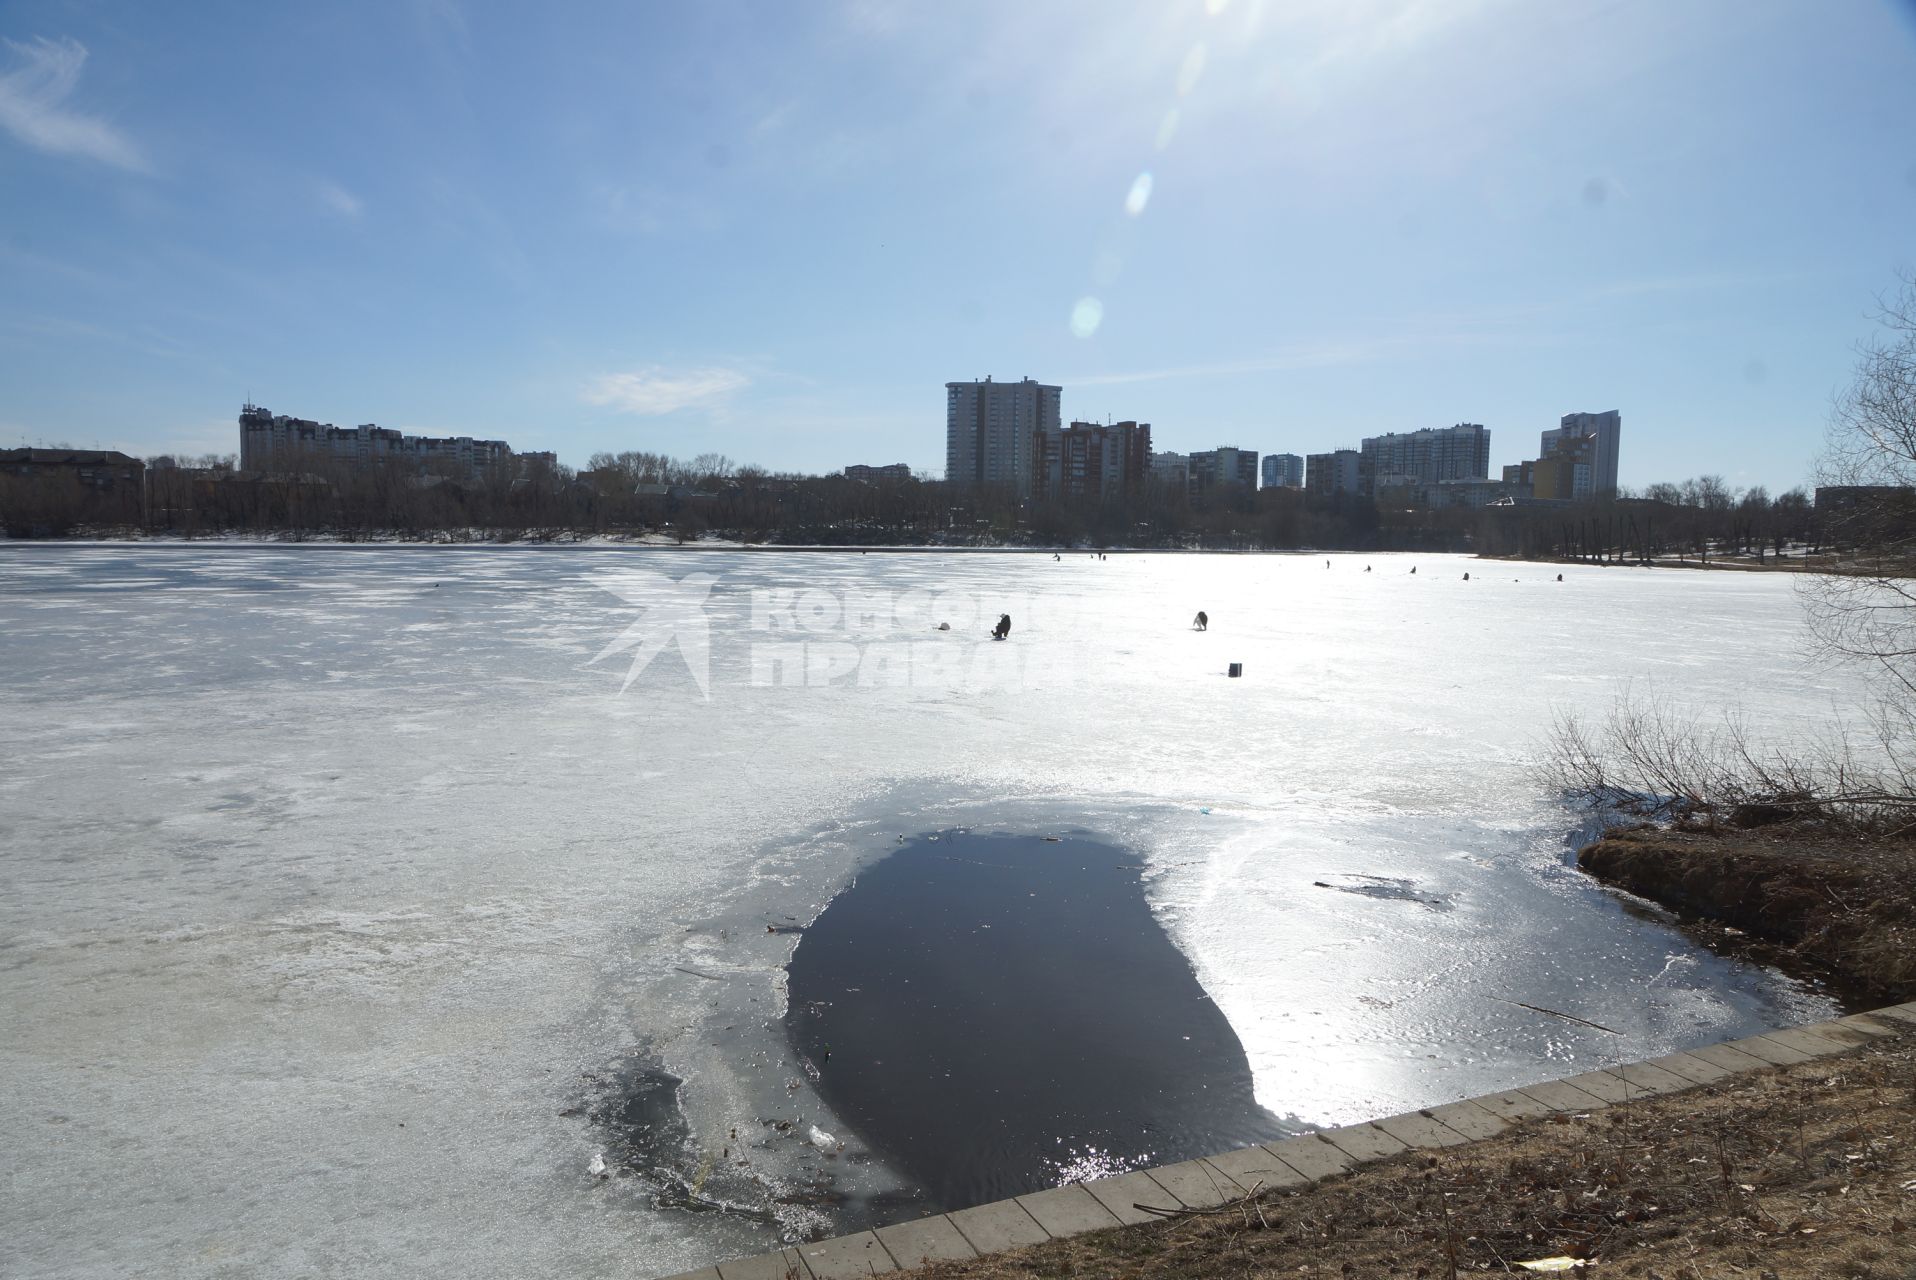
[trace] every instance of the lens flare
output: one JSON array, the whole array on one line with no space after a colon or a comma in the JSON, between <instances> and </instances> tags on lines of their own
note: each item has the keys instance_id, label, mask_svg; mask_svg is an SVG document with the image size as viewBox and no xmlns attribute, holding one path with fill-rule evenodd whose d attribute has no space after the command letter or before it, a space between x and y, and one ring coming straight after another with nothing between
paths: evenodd
<instances>
[{"instance_id":1,"label":"lens flare","mask_svg":"<svg viewBox=\"0 0 1916 1280\"><path fill-rule=\"evenodd\" d=\"M1150 199L1154 183L1153 176L1148 170L1138 175L1131 186L1125 200L1125 211L1132 217L1139 216L1145 209Z\"/></svg>"},{"instance_id":2,"label":"lens flare","mask_svg":"<svg viewBox=\"0 0 1916 1280\"><path fill-rule=\"evenodd\" d=\"M1071 330L1074 335L1082 339L1087 339L1093 336L1101 325L1103 310L1102 304L1096 297L1086 297L1079 300L1073 308L1070 323Z\"/></svg>"},{"instance_id":3,"label":"lens flare","mask_svg":"<svg viewBox=\"0 0 1916 1280\"><path fill-rule=\"evenodd\" d=\"M1177 108L1173 107L1164 116L1157 131L1155 145L1158 151L1166 150L1175 136L1180 122L1180 114Z\"/></svg>"},{"instance_id":4,"label":"lens flare","mask_svg":"<svg viewBox=\"0 0 1916 1280\"><path fill-rule=\"evenodd\" d=\"M1177 91L1180 96L1188 96L1194 89L1202 76L1207 58L1207 49L1203 43L1199 42L1192 47L1185 57L1179 70L1177 82Z\"/></svg>"}]
</instances>

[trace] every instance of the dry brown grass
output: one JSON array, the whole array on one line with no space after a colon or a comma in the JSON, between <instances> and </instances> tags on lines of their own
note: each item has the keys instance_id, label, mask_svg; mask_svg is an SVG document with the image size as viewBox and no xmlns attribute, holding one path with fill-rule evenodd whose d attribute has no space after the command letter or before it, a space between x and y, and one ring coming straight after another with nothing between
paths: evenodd
<instances>
[{"instance_id":1,"label":"dry brown grass","mask_svg":"<svg viewBox=\"0 0 1916 1280\"><path fill-rule=\"evenodd\" d=\"M1034 1277L1190 1280L1365 1276L1444 1277L1468 1274L1527 1274L1516 1263L1563 1254L1586 1259L1595 1273L1658 1280L1793 1280L1798 1277L1916 1279L1916 1037L1908 1034L1836 1058L1742 1076L1723 1084L1577 1116L1527 1122L1496 1138L1441 1153L1412 1152L1301 1190L1266 1194L1211 1216L1122 1228L964 1263L936 1263L912 1274L927 1280L1005 1280Z\"/></svg>"}]
</instances>

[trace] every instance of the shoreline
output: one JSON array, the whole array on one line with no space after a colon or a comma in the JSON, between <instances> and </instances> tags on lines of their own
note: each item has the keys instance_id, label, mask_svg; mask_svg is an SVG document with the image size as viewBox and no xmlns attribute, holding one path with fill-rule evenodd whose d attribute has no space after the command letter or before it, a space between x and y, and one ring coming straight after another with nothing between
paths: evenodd
<instances>
[{"instance_id":1,"label":"shoreline","mask_svg":"<svg viewBox=\"0 0 1916 1280\"><path fill-rule=\"evenodd\" d=\"M1916 846L1903 842L1837 836L1791 825L1714 833L1645 826L1610 831L1578 852L1578 867L1601 882L1672 910L1687 921L1704 923L1719 930L1717 945L1739 951L1757 950L1760 962L1827 977L1855 1003L1882 1005L1916 999Z\"/></svg>"}]
</instances>

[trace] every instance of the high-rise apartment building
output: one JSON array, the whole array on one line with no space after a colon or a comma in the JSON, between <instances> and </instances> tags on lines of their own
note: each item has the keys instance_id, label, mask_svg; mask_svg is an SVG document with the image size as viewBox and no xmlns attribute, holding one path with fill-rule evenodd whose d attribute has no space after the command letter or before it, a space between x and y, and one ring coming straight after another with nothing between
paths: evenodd
<instances>
[{"instance_id":1,"label":"high-rise apartment building","mask_svg":"<svg viewBox=\"0 0 1916 1280\"><path fill-rule=\"evenodd\" d=\"M1559 428L1542 432L1539 462L1547 460L1561 452L1572 451L1585 455L1583 464L1589 466L1589 492L1574 495L1580 497L1614 496L1617 490L1621 422L1619 410L1611 410L1597 413L1581 412L1561 416ZM1588 441L1588 445L1572 445L1580 441Z\"/></svg>"},{"instance_id":2,"label":"high-rise apartment building","mask_svg":"<svg viewBox=\"0 0 1916 1280\"><path fill-rule=\"evenodd\" d=\"M1353 449L1339 449L1327 453L1308 455L1306 459L1306 491L1314 495L1328 497L1339 494L1355 494L1361 492L1361 453Z\"/></svg>"},{"instance_id":3,"label":"high-rise apartment building","mask_svg":"<svg viewBox=\"0 0 1916 1280\"><path fill-rule=\"evenodd\" d=\"M1188 491L1190 474L1190 458L1187 454L1165 451L1152 451L1149 461L1149 476L1152 483L1176 491Z\"/></svg>"},{"instance_id":4,"label":"high-rise apartment building","mask_svg":"<svg viewBox=\"0 0 1916 1280\"><path fill-rule=\"evenodd\" d=\"M1016 383L997 383L988 377L980 381L947 383L947 481L959 487L1005 487L1020 495L1029 496L1038 470L1044 434L1061 430L1061 387L1040 384L1027 377Z\"/></svg>"},{"instance_id":5,"label":"high-rise apartment building","mask_svg":"<svg viewBox=\"0 0 1916 1280\"><path fill-rule=\"evenodd\" d=\"M1078 501L1112 501L1136 497L1142 490L1151 471L1150 425L1128 421L1114 424L1074 422L1067 428L1043 433L1032 490L1033 496L1051 500Z\"/></svg>"},{"instance_id":6,"label":"high-rise apartment building","mask_svg":"<svg viewBox=\"0 0 1916 1280\"><path fill-rule=\"evenodd\" d=\"M1305 459L1299 455L1286 453L1265 456L1261 464L1262 478L1262 488L1283 488L1302 489L1305 483Z\"/></svg>"},{"instance_id":7,"label":"high-rise apartment building","mask_svg":"<svg viewBox=\"0 0 1916 1280\"><path fill-rule=\"evenodd\" d=\"M1376 493L1379 489L1488 478L1490 432L1480 424L1459 424L1449 428L1420 430L1364 439L1361 446L1362 486L1365 492Z\"/></svg>"},{"instance_id":8,"label":"high-rise apartment building","mask_svg":"<svg viewBox=\"0 0 1916 1280\"><path fill-rule=\"evenodd\" d=\"M1223 445L1213 450L1190 453L1189 458L1190 488L1193 496L1226 484L1237 484L1249 489L1256 489L1258 477L1258 453Z\"/></svg>"}]
</instances>

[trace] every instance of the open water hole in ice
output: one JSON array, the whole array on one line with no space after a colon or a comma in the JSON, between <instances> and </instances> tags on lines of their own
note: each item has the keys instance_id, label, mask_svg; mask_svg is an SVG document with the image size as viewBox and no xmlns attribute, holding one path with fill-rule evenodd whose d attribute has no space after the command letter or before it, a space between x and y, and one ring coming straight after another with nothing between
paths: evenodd
<instances>
[{"instance_id":1,"label":"open water hole in ice","mask_svg":"<svg viewBox=\"0 0 1916 1280\"><path fill-rule=\"evenodd\" d=\"M1250 1068L1239 1040L1150 911L1142 888L1143 859L1077 833L1037 838L948 830L907 842L862 873L804 932L789 967L787 1028L827 1107L942 1208L958 1208L1043 1189L1072 1178L1098 1177L1286 1136L1288 1130L1254 1101Z\"/></svg>"},{"instance_id":2,"label":"open water hole in ice","mask_svg":"<svg viewBox=\"0 0 1916 1280\"><path fill-rule=\"evenodd\" d=\"M22 1274L412 1274L428 1264L470 1275L657 1275L925 1206L929 1194L826 1105L786 1036L786 970L801 928L900 840L955 828L1021 837L1074 830L1140 859L1144 900L1244 1049L1255 1103L1287 1125L1339 1123L1815 1017L1832 1006L1820 991L1695 948L1677 929L1586 882L1565 862L1575 820L1529 769L1555 709L1602 712L1623 680L1702 708L1740 705L1758 731L1802 737L1858 698L1845 673L1808 667L1791 584L1776 576L1542 566L1423 556L1322 557L700 554L625 549L66 545L0 546L0 1079L0 1138L16 1172L0 1229ZM633 1081L670 1081L670 1103L624 1124L654 1131L621 1161L619 1108ZM1553 1007L1614 1029L1612 1035L1531 1012ZM1010 642L985 639L998 613L1014 615Z\"/></svg>"}]
</instances>

